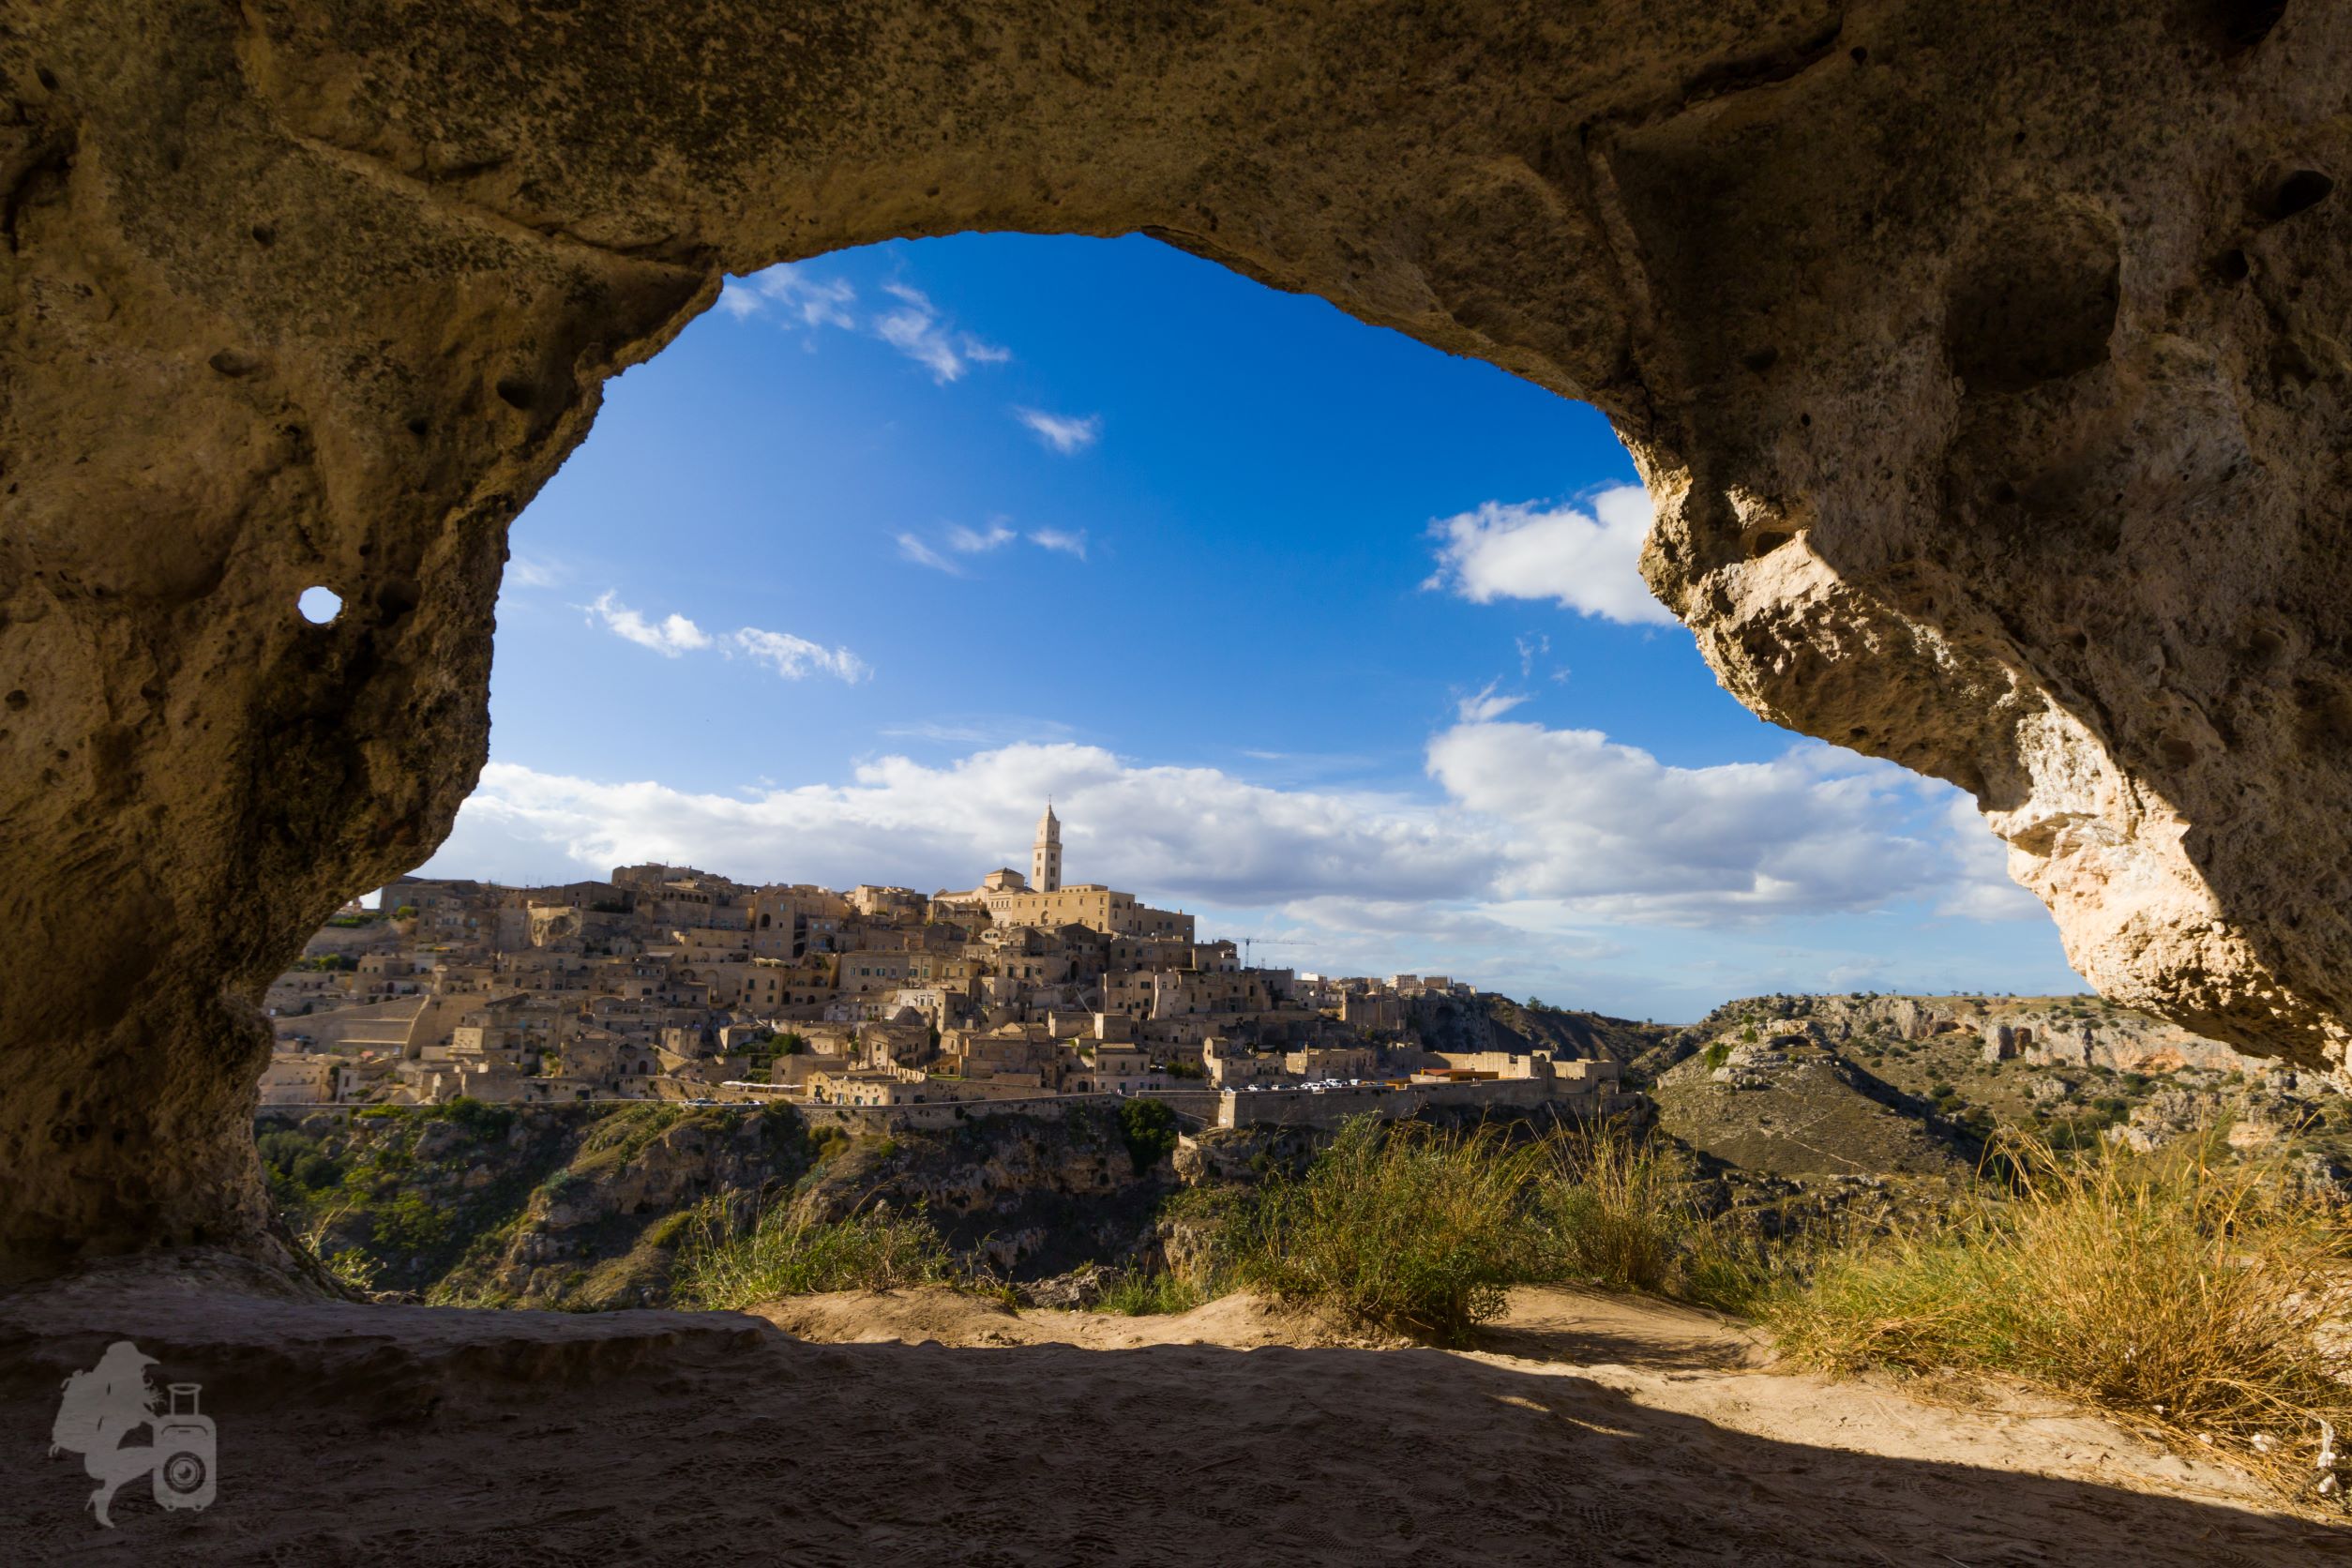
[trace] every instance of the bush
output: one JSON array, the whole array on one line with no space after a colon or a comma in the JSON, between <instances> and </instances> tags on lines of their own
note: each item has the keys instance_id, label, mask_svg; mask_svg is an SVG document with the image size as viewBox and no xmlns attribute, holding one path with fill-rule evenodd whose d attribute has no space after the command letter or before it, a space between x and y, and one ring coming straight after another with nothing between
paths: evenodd
<instances>
[{"instance_id":1,"label":"bush","mask_svg":"<svg viewBox=\"0 0 2352 1568\"><path fill-rule=\"evenodd\" d=\"M1136 1175L1142 1176L1175 1149L1178 1138L1176 1117L1163 1101L1131 1098L1122 1103L1119 1114L1120 1128Z\"/></svg>"},{"instance_id":2,"label":"bush","mask_svg":"<svg viewBox=\"0 0 2352 1568\"><path fill-rule=\"evenodd\" d=\"M2309 1488L2324 1424L2352 1434L2352 1393L2314 1341L2315 1304L2340 1290L2352 1244L2343 1212L2304 1197L2273 1168L2227 1164L2220 1138L2138 1154L2108 1145L2070 1160L2050 1143L2011 1131L1996 1141L2013 1190L1985 1189L1949 1226L1822 1258L1808 1286L1776 1290L1764 1306L1787 1350L1826 1367L2002 1373L2223 1448L2278 1478Z\"/></svg>"},{"instance_id":3,"label":"bush","mask_svg":"<svg viewBox=\"0 0 2352 1568\"><path fill-rule=\"evenodd\" d=\"M490 1104L469 1096L456 1096L439 1108L442 1117L478 1137L503 1137L511 1126L515 1113L508 1107Z\"/></svg>"},{"instance_id":4,"label":"bush","mask_svg":"<svg viewBox=\"0 0 2352 1568\"><path fill-rule=\"evenodd\" d=\"M1443 1133L1412 1123L1383 1126L1368 1116L1348 1122L1301 1179L1272 1177L1237 1218L1235 1270L1242 1281L1286 1302L1340 1312L1362 1320L1454 1344L1502 1310L1506 1287L1528 1277L1539 1256L1526 1209L1547 1154L1540 1143L1509 1148L1491 1126L1466 1134Z\"/></svg>"},{"instance_id":5,"label":"bush","mask_svg":"<svg viewBox=\"0 0 2352 1568\"><path fill-rule=\"evenodd\" d=\"M736 1310L788 1296L845 1289L883 1289L952 1278L952 1259L939 1234L920 1211L899 1214L880 1207L839 1221L819 1222L789 1200L771 1205L747 1229L737 1230L729 1204L709 1199L696 1211L695 1226L685 1243L676 1273L678 1299L687 1305Z\"/></svg>"},{"instance_id":6,"label":"bush","mask_svg":"<svg viewBox=\"0 0 2352 1568\"><path fill-rule=\"evenodd\" d=\"M1731 1048L1727 1041L1719 1039L1707 1047L1702 1054L1706 1066L1710 1072L1721 1069L1727 1062Z\"/></svg>"},{"instance_id":7,"label":"bush","mask_svg":"<svg viewBox=\"0 0 2352 1568\"><path fill-rule=\"evenodd\" d=\"M381 1249L413 1252L430 1251L447 1238L452 1217L447 1211L416 1192L402 1192L372 1212L372 1244Z\"/></svg>"}]
</instances>

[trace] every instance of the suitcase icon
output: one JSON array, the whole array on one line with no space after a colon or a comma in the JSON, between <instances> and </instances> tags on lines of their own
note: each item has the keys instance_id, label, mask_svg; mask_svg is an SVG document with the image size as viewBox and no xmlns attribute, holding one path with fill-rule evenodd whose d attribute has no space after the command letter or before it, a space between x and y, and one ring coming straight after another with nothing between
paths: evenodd
<instances>
[{"instance_id":1,"label":"suitcase icon","mask_svg":"<svg viewBox=\"0 0 2352 1568\"><path fill-rule=\"evenodd\" d=\"M216 1429L212 1419L198 1412L200 1384L173 1382L169 1385L170 1412L156 1419L156 1463L151 1476L155 1500L166 1510L202 1510L215 1500L217 1485Z\"/></svg>"}]
</instances>

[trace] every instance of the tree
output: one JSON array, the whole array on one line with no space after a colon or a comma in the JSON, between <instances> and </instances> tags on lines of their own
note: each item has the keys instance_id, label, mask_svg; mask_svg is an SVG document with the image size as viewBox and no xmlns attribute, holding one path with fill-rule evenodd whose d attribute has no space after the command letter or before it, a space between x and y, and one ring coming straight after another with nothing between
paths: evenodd
<instances>
[{"instance_id":1,"label":"tree","mask_svg":"<svg viewBox=\"0 0 2352 1568\"><path fill-rule=\"evenodd\" d=\"M1122 1132L1136 1175L1145 1175L1158 1161L1172 1153L1177 1143L1176 1117L1168 1105L1153 1099L1128 1099L1122 1103L1119 1118Z\"/></svg>"}]
</instances>

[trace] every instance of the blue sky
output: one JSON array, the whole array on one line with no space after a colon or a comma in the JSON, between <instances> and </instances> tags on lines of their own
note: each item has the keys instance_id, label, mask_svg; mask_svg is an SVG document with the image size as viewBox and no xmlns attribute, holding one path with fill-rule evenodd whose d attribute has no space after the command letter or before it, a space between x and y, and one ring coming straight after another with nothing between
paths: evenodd
<instances>
[{"instance_id":1,"label":"blue sky","mask_svg":"<svg viewBox=\"0 0 2352 1568\"><path fill-rule=\"evenodd\" d=\"M556 882L653 857L755 879L967 887L996 864L1025 866L1029 831L1048 791L1065 820L1069 871L1202 913L1205 928L1264 939L1263 960L1341 972L1425 970L1636 1017L1692 1018L1724 997L1772 988L2075 989L2046 914L2002 875L2000 850L1955 792L1770 727L1732 701L1633 571L1647 509L1628 457L1595 411L1138 237L1115 241L991 235L882 245L741 279L666 352L611 384L596 430L519 520L499 618L490 768L429 873Z\"/></svg>"}]
</instances>

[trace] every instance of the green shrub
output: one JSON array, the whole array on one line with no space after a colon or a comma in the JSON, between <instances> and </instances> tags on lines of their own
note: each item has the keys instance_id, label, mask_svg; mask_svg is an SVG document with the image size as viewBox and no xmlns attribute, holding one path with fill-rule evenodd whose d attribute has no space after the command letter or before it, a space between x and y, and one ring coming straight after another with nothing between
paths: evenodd
<instances>
[{"instance_id":1,"label":"green shrub","mask_svg":"<svg viewBox=\"0 0 2352 1568\"><path fill-rule=\"evenodd\" d=\"M439 1108L442 1118L459 1124L478 1137L503 1137L512 1125L514 1113L509 1107L492 1105L469 1096L457 1096Z\"/></svg>"},{"instance_id":2,"label":"green shrub","mask_svg":"<svg viewBox=\"0 0 2352 1568\"><path fill-rule=\"evenodd\" d=\"M1144 1175L1176 1148L1178 1138L1175 1113L1163 1102L1147 1099L1127 1099L1121 1104L1119 1114L1120 1129L1137 1176Z\"/></svg>"},{"instance_id":3,"label":"green shrub","mask_svg":"<svg viewBox=\"0 0 2352 1568\"><path fill-rule=\"evenodd\" d=\"M1168 1272L1123 1271L1098 1301L1096 1310L1133 1317L1182 1313L1208 1300L1208 1291Z\"/></svg>"},{"instance_id":4,"label":"green shrub","mask_svg":"<svg viewBox=\"0 0 2352 1568\"><path fill-rule=\"evenodd\" d=\"M897 1214L880 1207L839 1221L819 1222L791 1201L775 1202L746 1229L736 1229L731 1206L718 1199L699 1206L676 1269L676 1293L682 1304L733 1310L789 1296L843 1289L883 1289L952 1279L954 1263L942 1241L921 1210Z\"/></svg>"},{"instance_id":5,"label":"green shrub","mask_svg":"<svg viewBox=\"0 0 2352 1568\"><path fill-rule=\"evenodd\" d=\"M1449 1134L1414 1123L1382 1124L1364 1116L1347 1123L1302 1178L1272 1177L1238 1218L1236 1270L1241 1280L1286 1302L1339 1312L1362 1320L1454 1344L1502 1310L1506 1287L1528 1277L1536 1258L1527 1199L1547 1156L1539 1143L1509 1148L1494 1127Z\"/></svg>"},{"instance_id":6,"label":"green shrub","mask_svg":"<svg viewBox=\"0 0 2352 1568\"><path fill-rule=\"evenodd\" d=\"M372 1241L378 1248L421 1253L438 1246L448 1235L452 1217L447 1211L418 1193L403 1192L374 1209L372 1215Z\"/></svg>"},{"instance_id":7,"label":"green shrub","mask_svg":"<svg viewBox=\"0 0 2352 1568\"><path fill-rule=\"evenodd\" d=\"M1731 1048L1728 1041L1717 1040L1707 1047L1702 1054L1705 1064L1710 1072L1721 1069L1727 1062Z\"/></svg>"}]
</instances>

